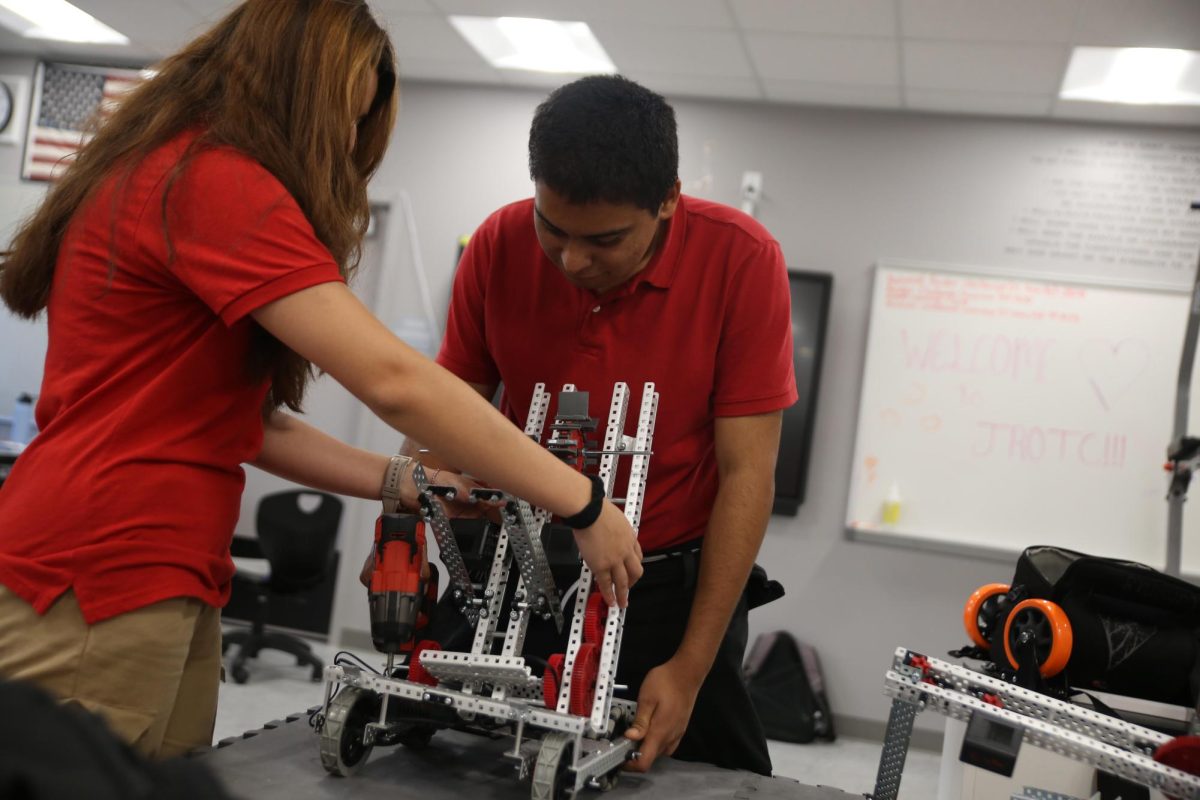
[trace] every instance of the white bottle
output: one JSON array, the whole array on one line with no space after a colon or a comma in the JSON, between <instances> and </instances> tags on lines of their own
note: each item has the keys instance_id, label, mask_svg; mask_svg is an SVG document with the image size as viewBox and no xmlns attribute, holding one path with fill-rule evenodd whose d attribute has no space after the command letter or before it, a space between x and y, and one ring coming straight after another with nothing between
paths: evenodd
<instances>
[{"instance_id":1,"label":"white bottle","mask_svg":"<svg viewBox=\"0 0 1200 800\"><path fill-rule=\"evenodd\" d=\"M18 398L13 411L10 428L10 439L22 444L26 444L32 439L36 429L33 417L33 399L29 394L23 393Z\"/></svg>"}]
</instances>

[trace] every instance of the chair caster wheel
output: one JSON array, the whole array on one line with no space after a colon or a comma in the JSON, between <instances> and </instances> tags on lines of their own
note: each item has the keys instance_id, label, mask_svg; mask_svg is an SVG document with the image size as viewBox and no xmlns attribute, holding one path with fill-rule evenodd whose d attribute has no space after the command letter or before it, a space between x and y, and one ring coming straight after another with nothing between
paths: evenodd
<instances>
[{"instance_id":1,"label":"chair caster wheel","mask_svg":"<svg viewBox=\"0 0 1200 800\"><path fill-rule=\"evenodd\" d=\"M248 680L249 675L247 669L242 665L234 665L231 670L231 675L235 683L240 684L245 684Z\"/></svg>"}]
</instances>

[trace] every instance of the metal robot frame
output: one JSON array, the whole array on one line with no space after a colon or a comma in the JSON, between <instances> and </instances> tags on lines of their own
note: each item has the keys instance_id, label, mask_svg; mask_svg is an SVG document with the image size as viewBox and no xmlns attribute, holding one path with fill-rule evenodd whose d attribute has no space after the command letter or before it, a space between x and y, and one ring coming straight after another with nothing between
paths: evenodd
<instances>
[{"instance_id":1,"label":"metal robot frame","mask_svg":"<svg viewBox=\"0 0 1200 800\"><path fill-rule=\"evenodd\" d=\"M901 648L896 649L891 667L886 674L885 693L893 698L873 799L895 800L899 790L904 763L916 714L923 710L933 710L948 717L969 722L974 714L1019 731L1022 739L1032 745L1052 751L1177 798L1200 799L1200 777L1154 761L1152 753L1172 737L1075 704L1058 700L951 663Z\"/></svg>"},{"instance_id":2,"label":"metal robot frame","mask_svg":"<svg viewBox=\"0 0 1200 800\"><path fill-rule=\"evenodd\" d=\"M531 778L533 800L572 797L585 786L604 789L613 787L622 764L632 756L633 743L620 735L633 719L637 703L612 697L625 615L624 608L597 619L594 582L587 564L581 566L557 698L553 708L543 700L543 680L531 674L522 652L526 630L532 613L563 624L561 604L540 536L549 514L523 500L494 491L478 495L504 501L503 523L482 593L472 584L446 515L434 498L419 467L413 474L424 498L421 514L435 538L450 581L447 589L475 629L470 653L425 650L410 656L439 686L393 676L391 663L383 675L343 663L325 667L325 699L319 715L322 764L332 773L347 776L358 770L375 744L424 744L438 727L513 735L514 742L504 756L513 761L518 779ZM625 382L614 385L602 450L585 452L599 458L599 476L610 499L616 482L618 456L630 456L631 468L624 500L624 514L636 533L640 521L659 396L653 383L644 384L635 438L623 434L631 393ZM585 454L578 416L565 416L560 407L547 447L578 448L580 469ZM544 384L536 384L524 433L541 443L550 397ZM514 563L519 573L507 630L497 634L498 617ZM595 669L595 690L585 710L578 701L588 693L571 687L580 674L590 684L588 669ZM362 720L360 700L373 694L383 698L377 718ZM408 717L404 722L389 721L389 704L402 706ZM429 723L412 725L413 712ZM460 684L459 688L442 687L443 681ZM598 636L603 625L600 643L584 641ZM502 635L500 653L492 651Z\"/></svg>"}]
</instances>

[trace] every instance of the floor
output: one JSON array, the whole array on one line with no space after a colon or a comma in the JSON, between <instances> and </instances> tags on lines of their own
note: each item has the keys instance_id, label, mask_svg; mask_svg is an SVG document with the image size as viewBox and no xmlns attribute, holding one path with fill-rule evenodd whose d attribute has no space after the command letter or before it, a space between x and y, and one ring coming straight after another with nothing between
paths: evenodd
<instances>
[{"instance_id":1,"label":"floor","mask_svg":"<svg viewBox=\"0 0 1200 800\"><path fill-rule=\"evenodd\" d=\"M256 661L249 662L250 678L246 684L239 685L229 681L221 685L214 741L241 735L244 731L258 729L266 722L321 703L323 698L323 684L310 682L308 668L296 667L294 658L278 652L264 651ZM873 789L880 750L880 742L841 737L835 743L803 745L769 742L776 774L793 778L805 784L830 786L855 794L867 793ZM940 754L914 749L908 755L901 785L900 800L936 797ZM314 642L314 649L325 662L332 662L336 649ZM356 652L373 665L382 664L381 656L373 652Z\"/></svg>"}]
</instances>

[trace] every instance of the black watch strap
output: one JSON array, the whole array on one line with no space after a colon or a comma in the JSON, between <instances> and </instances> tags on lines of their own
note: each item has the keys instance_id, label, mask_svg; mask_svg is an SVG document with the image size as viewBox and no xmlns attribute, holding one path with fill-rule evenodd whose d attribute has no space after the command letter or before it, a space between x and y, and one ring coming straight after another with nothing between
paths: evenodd
<instances>
[{"instance_id":1,"label":"black watch strap","mask_svg":"<svg viewBox=\"0 0 1200 800\"><path fill-rule=\"evenodd\" d=\"M590 500L581 511L571 516L562 518L563 524L575 530L591 527L597 521L601 513L605 497L604 483L598 476L587 476L592 484L592 492Z\"/></svg>"}]
</instances>

